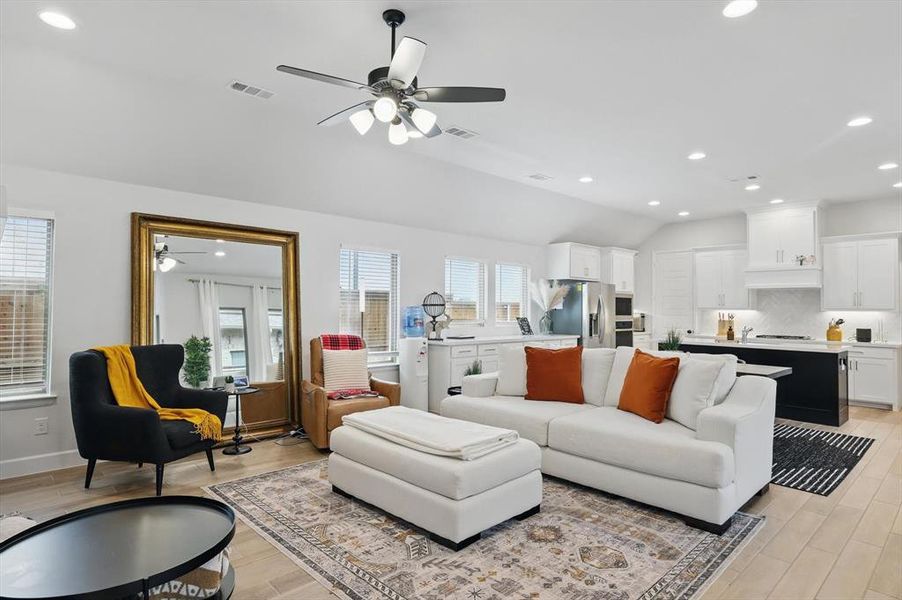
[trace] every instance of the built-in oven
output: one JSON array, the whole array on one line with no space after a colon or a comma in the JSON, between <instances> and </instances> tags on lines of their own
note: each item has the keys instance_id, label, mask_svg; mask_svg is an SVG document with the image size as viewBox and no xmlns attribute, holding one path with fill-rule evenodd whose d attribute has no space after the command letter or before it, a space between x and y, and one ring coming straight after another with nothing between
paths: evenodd
<instances>
[{"instance_id":1,"label":"built-in oven","mask_svg":"<svg viewBox=\"0 0 902 600\"><path fill-rule=\"evenodd\" d=\"M631 294L617 294L615 297L615 346L633 346L633 331L634 327L632 309L632 303L633 299Z\"/></svg>"}]
</instances>

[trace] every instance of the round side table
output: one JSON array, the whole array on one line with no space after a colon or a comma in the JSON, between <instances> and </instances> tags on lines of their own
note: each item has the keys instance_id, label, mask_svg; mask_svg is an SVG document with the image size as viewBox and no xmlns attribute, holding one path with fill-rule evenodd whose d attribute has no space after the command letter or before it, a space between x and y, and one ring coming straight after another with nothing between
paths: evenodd
<instances>
[{"instance_id":1,"label":"round side table","mask_svg":"<svg viewBox=\"0 0 902 600\"><path fill-rule=\"evenodd\" d=\"M240 409L241 397L259 392L260 390L254 387L244 387L242 388L237 388L233 391L228 393L230 396L234 396L236 401L236 422L233 438L233 444L223 449L223 453L227 455L238 455L248 453L252 451L251 447L247 445L241 445L242 437L240 433L241 414Z\"/></svg>"}]
</instances>

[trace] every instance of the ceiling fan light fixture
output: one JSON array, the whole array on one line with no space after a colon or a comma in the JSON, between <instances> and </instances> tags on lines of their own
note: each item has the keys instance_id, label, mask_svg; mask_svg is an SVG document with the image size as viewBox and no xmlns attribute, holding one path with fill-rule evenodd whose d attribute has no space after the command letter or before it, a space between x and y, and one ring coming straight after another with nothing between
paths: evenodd
<instances>
[{"instance_id":1,"label":"ceiling fan light fixture","mask_svg":"<svg viewBox=\"0 0 902 600\"><path fill-rule=\"evenodd\" d=\"M169 271L177 265L177 261L170 257L165 257L159 260L159 267L160 271L165 273Z\"/></svg>"},{"instance_id":2,"label":"ceiling fan light fixture","mask_svg":"<svg viewBox=\"0 0 902 600\"><path fill-rule=\"evenodd\" d=\"M375 103L372 110L375 118L384 123L389 123L397 116L398 106L394 99L388 96L381 96Z\"/></svg>"},{"instance_id":3,"label":"ceiling fan light fixture","mask_svg":"<svg viewBox=\"0 0 902 600\"><path fill-rule=\"evenodd\" d=\"M411 139L420 139L424 137L423 133L421 132L417 129L412 129L407 132L408 138Z\"/></svg>"},{"instance_id":4,"label":"ceiling fan light fixture","mask_svg":"<svg viewBox=\"0 0 902 600\"><path fill-rule=\"evenodd\" d=\"M365 135L374 123L375 119L371 110L368 108L354 113L349 117L349 121L360 135Z\"/></svg>"},{"instance_id":5,"label":"ceiling fan light fixture","mask_svg":"<svg viewBox=\"0 0 902 600\"><path fill-rule=\"evenodd\" d=\"M437 115L428 110L420 108L415 108L411 113L411 119L419 130L423 133L429 132L433 127L437 120Z\"/></svg>"},{"instance_id":6,"label":"ceiling fan light fixture","mask_svg":"<svg viewBox=\"0 0 902 600\"><path fill-rule=\"evenodd\" d=\"M396 145L402 145L408 141L408 130L400 120L396 123L392 123L389 127L388 132L388 138L391 144Z\"/></svg>"}]
</instances>

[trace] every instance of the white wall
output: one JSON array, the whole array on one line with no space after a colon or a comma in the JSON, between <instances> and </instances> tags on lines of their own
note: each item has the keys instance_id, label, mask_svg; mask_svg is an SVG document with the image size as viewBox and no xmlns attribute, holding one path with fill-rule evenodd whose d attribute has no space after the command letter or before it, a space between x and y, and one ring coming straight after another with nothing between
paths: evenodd
<instances>
[{"instance_id":1,"label":"white wall","mask_svg":"<svg viewBox=\"0 0 902 600\"><path fill-rule=\"evenodd\" d=\"M310 337L338 329L338 257L340 245L391 249L401 253L401 306L419 304L426 292L443 289L443 262L445 255L470 256L486 260L514 262L530 266L533 279L544 274L544 247L379 223L285 208L128 184L0 164L0 178L7 189L9 206L54 211L56 223L53 323L52 388L59 396L56 402L47 406L0 411L0 478L79 463L69 409L67 361L71 353L95 346L129 342L130 313L130 213L134 211L300 231L301 329L305 376ZM34 418L49 416L49 435L32 436ZM489 325L482 334L517 332L516 325L497 327ZM493 314L494 286L489 277L489 316ZM377 198L365 197L360 202L378 202Z\"/></svg>"},{"instance_id":2,"label":"white wall","mask_svg":"<svg viewBox=\"0 0 902 600\"><path fill-rule=\"evenodd\" d=\"M826 325L831 318L842 316L847 322L845 329L847 333L858 327L875 327L881 320L891 341L902 340L902 323L899 312L873 311L846 311L842 313L824 312L820 311L820 292L816 290L758 290L755 310L737 311L737 321L754 327L757 333L807 335L821 339L825 337ZM652 314L652 256L654 251L685 250L710 246L746 243L746 220L744 214L729 217L664 225L640 245L636 268L636 287L634 310ZM823 215L821 236L827 236L902 231L902 198L890 198L848 203L823 205L820 209ZM713 334L716 329L716 311L699 310L696 315L698 333Z\"/></svg>"}]
</instances>

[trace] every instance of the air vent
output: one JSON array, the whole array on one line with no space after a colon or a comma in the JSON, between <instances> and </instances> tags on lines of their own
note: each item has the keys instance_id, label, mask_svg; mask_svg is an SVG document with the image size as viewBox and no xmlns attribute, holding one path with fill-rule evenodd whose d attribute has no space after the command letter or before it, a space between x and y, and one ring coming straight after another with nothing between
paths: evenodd
<instances>
[{"instance_id":1,"label":"air vent","mask_svg":"<svg viewBox=\"0 0 902 600\"><path fill-rule=\"evenodd\" d=\"M464 139L470 139L475 137L479 135L479 134L473 131L458 127L454 126L450 126L443 129L443 133Z\"/></svg>"},{"instance_id":2,"label":"air vent","mask_svg":"<svg viewBox=\"0 0 902 600\"><path fill-rule=\"evenodd\" d=\"M545 174L539 173L535 173L527 176L529 177L527 178L533 179L539 181L546 181L551 180L554 178L553 177Z\"/></svg>"},{"instance_id":3,"label":"air vent","mask_svg":"<svg viewBox=\"0 0 902 600\"><path fill-rule=\"evenodd\" d=\"M263 99L270 99L274 94L274 92L258 87L247 84L237 80L233 80L229 85L231 90Z\"/></svg>"}]
</instances>

